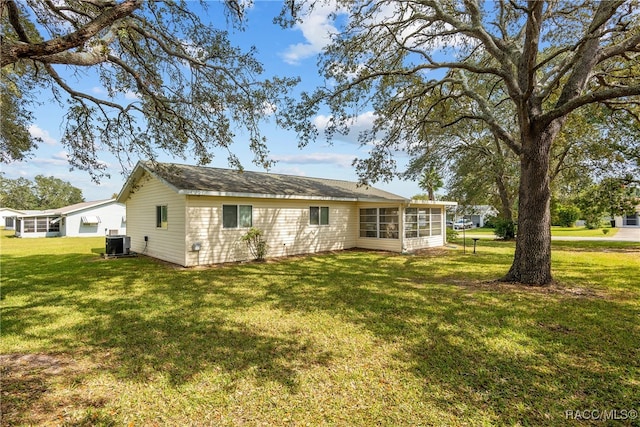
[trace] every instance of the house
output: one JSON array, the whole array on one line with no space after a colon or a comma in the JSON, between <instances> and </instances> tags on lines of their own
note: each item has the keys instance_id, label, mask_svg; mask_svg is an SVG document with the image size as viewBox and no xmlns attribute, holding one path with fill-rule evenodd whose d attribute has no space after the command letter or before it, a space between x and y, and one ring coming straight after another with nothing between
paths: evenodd
<instances>
[{"instance_id":1,"label":"house","mask_svg":"<svg viewBox=\"0 0 640 427\"><path fill-rule=\"evenodd\" d=\"M633 215L629 214L623 216L616 216L614 219L615 227L640 227L640 204L636 207L636 211Z\"/></svg>"},{"instance_id":2,"label":"house","mask_svg":"<svg viewBox=\"0 0 640 427\"><path fill-rule=\"evenodd\" d=\"M88 237L103 236L107 234L126 234L126 213L124 204L119 203L114 199L95 201L78 203L57 209L45 210L26 210L15 216L15 236L20 237L52 237L63 236Z\"/></svg>"},{"instance_id":3,"label":"house","mask_svg":"<svg viewBox=\"0 0 640 427\"><path fill-rule=\"evenodd\" d=\"M484 227L486 220L492 217L496 217L498 214L497 210L491 206L487 205L477 205L472 207L470 213L468 217L473 224L474 227Z\"/></svg>"},{"instance_id":4,"label":"house","mask_svg":"<svg viewBox=\"0 0 640 427\"><path fill-rule=\"evenodd\" d=\"M413 201L372 187L359 186L354 182L315 178L184 165L140 162L135 167L116 200L126 204L128 234L131 238L131 250L184 266L205 265L251 259L241 237L252 227L260 228L269 247L268 258L351 248L363 248L401 252L445 245L444 207L454 202Z\"/></svg>"},{"instance_id":5,"label":"house","mask_svg":"<svg viewBox=\"0 0 640 427\"><path fill-rule=\"evenodd\" d=\"M0 226L3 226L7 230L15 230L15 217L23 212L15 209L3 207L4 208L0 208Z\"/></svg>"}]
</instances>

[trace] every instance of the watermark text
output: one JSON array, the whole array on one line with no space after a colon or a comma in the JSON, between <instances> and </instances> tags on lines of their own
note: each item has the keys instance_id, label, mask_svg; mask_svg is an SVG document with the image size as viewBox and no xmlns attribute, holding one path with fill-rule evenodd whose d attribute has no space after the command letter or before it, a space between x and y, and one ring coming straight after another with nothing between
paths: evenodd
<instances>
[{"instance_id":1,"label":"watermark text","mask_svg":"<svg viewBox=\"0 0 640 427\"><path fill-rule=\"evenodd\" d=\"M575 420L596 421L605 421L612 420L619 421L636 420L638 417L638 410L634 409L587 409L583 410L565 410L565 419Z\"/></svg>"}]
</instances>

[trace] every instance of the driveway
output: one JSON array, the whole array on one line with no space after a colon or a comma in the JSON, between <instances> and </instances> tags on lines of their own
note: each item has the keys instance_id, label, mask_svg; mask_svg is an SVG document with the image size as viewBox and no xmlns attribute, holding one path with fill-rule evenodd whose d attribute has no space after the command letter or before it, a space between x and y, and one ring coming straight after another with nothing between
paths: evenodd
<instances>
[{"instance_id":1,"label":"driveway","mask_svg":"<svg viewBox=\"0 0 640 427\"><path fill-rule=\"evenodd\" d=\"M640 228L618 228L618 231L615 236L610 236L604 235L601 237L589 237L567 236L552 236L552 240L582 241L617 241L640 242Z\"/></svg>"},{"instance_id":2,"label":"driveway","mask_svg":"<svg viewBox=\"0 0 640 427\"><path fill-rule=\"evenodd\" d=\"M603 234L602 237L591 237L569 236L552 236L552 240L573 241L619 241L636 242L640 243L640 228L618 228L618 231L615 236L608 236ZM496 237L491 234L473 234L473 229L465 233L467 238L488 238L493 239ZM460 231L458 237L462 237L462 233Z\"/></svg>"}]
</instances>

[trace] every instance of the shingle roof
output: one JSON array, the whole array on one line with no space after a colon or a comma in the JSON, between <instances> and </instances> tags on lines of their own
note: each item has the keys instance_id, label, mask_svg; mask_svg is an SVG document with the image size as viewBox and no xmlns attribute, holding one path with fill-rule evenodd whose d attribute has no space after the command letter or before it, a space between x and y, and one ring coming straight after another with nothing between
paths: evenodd
<instances>
[{"instance_id":1,"label":"shingle roof","mask_svg":"<svg viewBox=\"0 0 640 427\"><path fill-rule=\"evenodd\" d=\"M368 201L409 201L404 197L369 186L360 186L357 182L258 172L244 171L169 163L159 163L153 164L146 162L138 165L163 180L181 194L200 195L221 195L255 197L285 198L329 199Z\"/></svg>"}]
</instances>

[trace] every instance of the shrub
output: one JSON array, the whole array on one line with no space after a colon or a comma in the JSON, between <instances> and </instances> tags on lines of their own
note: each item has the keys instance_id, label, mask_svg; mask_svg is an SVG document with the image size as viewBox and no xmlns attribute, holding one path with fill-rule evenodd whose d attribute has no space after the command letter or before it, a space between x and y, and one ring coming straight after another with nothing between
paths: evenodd
<instances>
[{"instance_id":1,"label":"shrub","mask_svg":"<svg viewBox=\"0 0 640 427\"><path fill-rule=\"evenodd\" d=\"M611 230L607 228L603 228L605 229L602 229L602 233L605 235L607 235L610 231Z\"/></svg>"},{"instance_id":2,"label":"shrub","mask_svg":"<svg viewBox=\"0 0 640 427\"><path fill-rule=\"evenodd\" d=\"M499 219L495 216L489 216L485 218L483 227L484 226L486 228L495 228L496 226L496 221Z\"/></svg>"},{"instance_id":3,"label":"shrub","mask_svg":"<svg viewBox=\"0 0 640 427\"><path fill-rule=\"evenodd\" d=\"M263 240L263 232L259 228L251 227L246 234L240 239L245 242L250 252L256 261L263 261L267 254L268 250L268 246L265 240Z\"/></svg>"},{"instance_id":4,"label":"shrub","mask_svg":"<svg viewBox=\"0 0 640 427\"><path fill-rule=\"evenodd\" d=\"M451 242L458 238L459 232L451 228L447 228L446 233L446 241L450 243Z\"/></svg>"},{"instance_id":5,"label":"shrub","mask_svg":"<svg viewBox=\"0 0 640 427\"><path fill-rule=\"evenodd\" d=\"M496 226L495 225L494 233L498 238L506 240L510 240L515 238L516 232L517 227L514 221L501 218L497 218L495 222Z\"/></svg>"},{"instance_id":6,"label":"shrub","mask_svg":"<svg viewBox=\"0 0 640 427\"><path fill-rule=\"evenodd\" d=\"M583 213L583 218L585 221L585 227L588 229L596 229L601 227L602 223L602 216L600 212L592 211L588 211L585 213Z\"/></svg>"},{"instance_id":7,"label":"shrub","mask_svg":"<svg viewBox=\"0 0 640 427\"><path fill-rule=\"evenodd\" d=\"M570 205L561 206L557 209L558 221L558 225L565 227L573 227L575 223L580 217L580 210L576 206Z\"/></svg>"}]
</instances>

